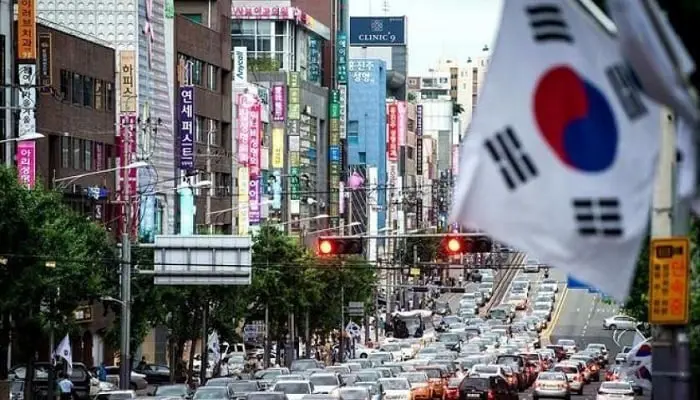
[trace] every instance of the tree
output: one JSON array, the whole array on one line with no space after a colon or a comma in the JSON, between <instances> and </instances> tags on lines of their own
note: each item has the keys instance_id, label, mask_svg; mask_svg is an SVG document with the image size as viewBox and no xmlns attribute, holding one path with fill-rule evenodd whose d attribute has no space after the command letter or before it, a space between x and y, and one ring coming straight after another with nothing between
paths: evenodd
<instances>
[{"instance_id":1,"label":"tree","mask_svg":"<svg viewBox=\"0 0 700 400\"><path fill-rule=\"evenodd\" d=\"M248 69L252 72L275 72L279 71L280 67L279 62L275 59L268 56L260 56L256 58L252 57L248 58Z\"/></svg>"},{"instance_id":2,"label":"tree","mask_svg":"<svg viewBox=\"0 0 700 400\"><path fill-rule=\"evenodd\" d=\"M30 191L18 184L16 170L0 167L0 212L4 216L0 220L0 262L0 312L2 324L0 335L0 358L6 357L9 332L15 340L13 363L25 363L33 361L38 350L42 350L40 358L48 358L48 349L44 348L49 327L53 327L57 337L73 329L74 317L73 311L83 303L97 300L109 289L117 270L115 260L115 248L107 233L103 228L71 210L63 204L60 194L44 190L39 185ZM4 359L0 361L3 377L6 363Z\"/></svg>"},{"instance_id":3,"label":"tree","mask_svg":"<svg viewBox=\"0 0 700 400\"><path fill-rule=\"evenodd\" d=\"M408 92L407 97L408 102L414 103L417 101L417 97L416 92Z\"/></svg>"},{"instance_id":4,"label":"tree","mask_svg":"<svg viewBox=\"0 0 700 400\"><path fill-rule=\"evenodd\" d=\"M452 116L457 116L461 114L465 111L462 105L458 103L454 102L453 103Z\"/></svg>"}]
</instances>

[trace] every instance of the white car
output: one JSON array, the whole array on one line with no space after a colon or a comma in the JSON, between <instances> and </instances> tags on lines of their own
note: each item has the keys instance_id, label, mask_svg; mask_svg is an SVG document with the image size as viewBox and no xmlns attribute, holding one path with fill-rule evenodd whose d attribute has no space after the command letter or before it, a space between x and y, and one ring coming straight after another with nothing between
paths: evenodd
<instances>
[{"instance_id":1,"label":"white car","mask_svg":"<svg viewBox=\"0 0 700 400\"><path fill-rule=\"evenodd\" d=\"M391 353L394 362L399 362L404 360L404 354L399 343L393 342L395 343L386 343L380 346L379 351Z\"/></svg>"},{"instance_id":2,"label":"white car","mask_svg":"<svg viewBox=\"0 0 700 400\"><path fill-rule=\"evenodd\" d=\"M603 328L613 330L619 329L626 330L635 330L640 323L631 317L623 315L617 315L610 317L606 318L603 322Z\"/></svg>"},{"instance_id":3,"label":"white car","mask_svg":"<svg viewBox=\"0 0 700 400\"><path fill-rule=\"evenodd\" d=\"M341 386L341 382L338 374L334 373L326 373L316 372L309 377L309 381L313 384L314 390L313 394L328 394Z\"/></svg>"},{"instance_id":4,"label":"white car","mask_svg":"<svg viewBox=\"0 0 700 400\"><path fill-rule=\"evenodd\" d=\"M534 260L527 260L527 262L523 267L523 272L528 273L539 273L540 271L540 265L538 261Z\"/></svg>"},{"instance_id":5,"label":"white car","mask_svg":"<svg viewBox=\"0 0 700 400\"><path fill-rule=\"evenodd\" d=\"M289 400L301 400L305 396L309 394L313 394L315 390L313 385L310 381L304 380L286 380L282 381L279 381L274 384L270 390L270 391L275 392L284 392Z\"/></svg>"},{"instance_id":6,"label":"white car","mask_svg":"<svg viewBox=\"0 0 700 400\"><path fill-rule=\"evenodd\" d=\"M549 278L541 281L539 285L540 289L539 292L545 291L549 291L558 292L558 282L554 279Z\"/></svg>"},{"instance_id":7,"label":"white car","mask_svg":"<svg viewBox=\"0 0 700 400\"><path fill-rule=\"evenodd\" d=\"M383 378L378 381L383 390L383 396L384 400L411 400L411 385L407 379L398 377L400 378Z\"/></svg>"},{"instance_id":8,"label":"white car","mask_svg":"<svg viewBox=\"0 0 700 400\"><path fill-rule=\"evenodd\" d=\"M567 354L571 355L577 352L578 350L578 346L577 346L575 341L570 339L560 339L557 341L557 345L559 345L563 347Z\"/></svg>"},{"instance_id":9,"label":"white car","mask_svg":"<svg viewBox=\"0 0 700 400\"><path fill-rule=\"evenodd\" d=\"M599 388L596 400L633 400L635 397L634 390L629 382L616 381L614 382L603 382Z\"/></svg>"},{"instance_id":10,"label":"white car","mask_svg":"<svg viewBox=\"0 0 700 400\"><path fill-rule=\"evenodd\" d=\"M478 364L473 366L468 375L468 376L473 377L492 377L499 376L507 381L505 372L502 366L493 364L488 365L484 364Z\"/></svg>"},{"instance_id":11,"label":"white car","mask_svg":"<svg viewBox=\"0 0 700 400\"><path fill-rule=\"evenodd\" d=\"M552 311L553 310L552 303L548 302L537 302L533 304L532 314L540 317L548 321L552 320L551 319Z\"/></svg>"},{"instance_id":12,"label":"white car","mask_svg":"<svg viewBox=\"0 0 700 400\"><path fill-rule=\"evenodd\" d=\"M539 291L535 297L535 302L547 301L554 302L556 297L555 293L552 291L543 291L545 292Z\"/></svg>"}]
</instances>

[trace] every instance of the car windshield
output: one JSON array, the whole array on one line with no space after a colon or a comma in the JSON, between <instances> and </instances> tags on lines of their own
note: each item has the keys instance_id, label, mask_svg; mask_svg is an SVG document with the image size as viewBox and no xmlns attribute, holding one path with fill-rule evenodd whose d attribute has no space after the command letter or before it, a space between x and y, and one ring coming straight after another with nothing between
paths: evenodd
<instances>
[{"instance_id":1,"label":"car windshield","mask_svg":"<svg viewBox=\"0 0 700 400\"><path fill-rule=\"evenodd\" d=\"M547 278L549 279L545 279L540 283L543 284L547 285L552 284L557 284L557 281L555 279Z\"/></svg>"},{"instance_id":2,"label":"car windshield","mask_svg":"<svg viewBox=\"0 0 700 400\"><path fill-rule=\"evenodd\" d=\"M353 400L366 399L367 397L367 390L360 388L345 388L340 391L340 398L343 399Z\"/></svg>"},{"instance_id":3,"label":"car windshield","mask_svg":"<svg viewBox=\"0 0 700 400\"><path fill-rule=\"evenodd\" d=\"M184 385L164 385L156 388L155 395L158 396L179 396L183 395L187 393L187 387Z\"/></svg>"},{"instance_id":4,"label":"car windshield","mask_svg":"<svg viewBox=\"0 0 700 400\"><path fill-rule=\"evenodd\" d=\"M421 373L416 373L402 374L401 376L405 378L411 383L423 383L427 382L428 378L426 374L423 372L419 372Z\"/></svg>"},{"instance_id":5,"label":"car windshield","mask_svg":"<svg viewBox=\"0 0 700 400\"><path fill-rule=\"evenodd\" d=\"M574 374L578 373L577 368L573 366L555 366L554 369L555 372L563 372L566 374Z\"/></svg>"},{"instance_id":6,"label":"car windshield","mask_svg":"<svg viewBox=\"0 0 700 400\"><path fill-rule=\"evenodd\" d=\"M255 372L254 377L254 378L258 379L269 378L267 379L272 378L282 374L281 370L262 370Z\"/></svg>"},{"instance_id":7,"label":"car windshield","mask_svg":"<svg viewBox=\"0 0 700 400\"><path fill-rule=\"evenodd\" d=\"M234 392L251 392L259 390L256 382L236 382L229 384L229 386Z\"/></svg>"},{"instance_id":8,"label":"car windshield","mask_svg":"<svg viewBox=\"0 0 700 400\"><path fill-rule=\"evenodd\" d=\"M337 386L338 382L336 377L332 375L312 375L309 379L311 383L312 383L316 386Z\"/></svg>"},{"instance_id":9,"label":"car windshield","mask_svg":"<svg viewBox=\"0 0 700 400\"><path fill-rule=\"evenodd\" d=\"M133 397L131 393L99 393L95 398L95 400L123 400L132 399ZM220 398L225 399L225 396Z\"/></svg>"},{"instance_id":10,"label":"car windshield","mask_svg":"<svg viewBox=\"0 0 700 400\"><path fill-rule=\"evenodd\" d=\"M375 381L379 378L379 374L377 372L371 371L359 371L357 374L357 379L361 381Z\"/></svg>"},{"instance_id":11,"label":"car windshield","mask_svg":"<svg viewBox=\"0 0 700 400\"><path fill-rule=\"evenodd\" d=\"M534 307L535 310L548 310L550 309L550 305L547 303L536 303Z\"/></svg>"},{"instance_id":12,"label":"car windshield","mask_svg":"<svg viewBox=\"0 0 700 400\"><path fill-rule=\"evenodd\" d=\"M460 340L460 336L458 334L454 333L443 333L438 336L438 340L439 342L450 343L458 342Z\"/></svg>"},{"instance_id":13,"label":"car windshield","mask_svg":"<svg viewBox=\"0 0 700 400\"><path fill-rule=\"evenodd\" d=\"M405 379L383 379L379 381L384 390L409 390L410 388L409 381Z\"/></svg>"},{"instance_id":14,"label":"car windshield","mask_svg":"<svg viewBox=\"0 0 700 400\"><path fill-rule=\"evenodd\" d=\"M484 378L465 378L461 385L462 390L463 389L488 390L489 388L489 380Z\"/></svg>"},{"instance_id":15,"label":"car windshield","mask_svg":"<svg viewBox=\"0 0 700 400\"><path fill-rule=\"evenodd\" d=\"M252 393L247 395L247 400L285 400L285 398L284 394L279 393L265 392L258 392L256 393Z\"/></svg>"},{"instance_id":16,"label":"car windshield","mask_svg":"<svg viewBox=\"0 0 700 400\"><path fill-rule=\"evenodd\" d=\"M632 390L631 386L629 383L621 382L604 382L603 384L602 382L600 389L607 390L619 391L620 390Z\"/></svg>"},{"instance_id":17,"label":"car windshield","mask_svg":"<svg viewBox=\"0 0 700 400\"><path fill-rule=\"evenodd\" d=\"M378 390L378 384L371 382L358 382L354 384L356 385L354 386L360 386L365 387L369 390L371 394L376 394Z\"/></svg>"},{"instance_id":18,"label":"car windshield","mask_svg":"<svg viewBox=\"0 0 700 400\"><path fill-rule=\"evenodd\" d=\"M380 350L383 351L391 352L400 351L400 347L398 344L394 344L393 343L389 344L385 344L381 346Z\"/></svg>"},{"instance_id":19,"label":"car windshield","mask_svg":"<svg viewBox=\"0 0 700 400\"><path fill-rule=\"evenodd\" d=\"M310 389L308 384L300 382L281 382L274 385L274 391L278 391L283 392L286 394L310 394Z\"/></svg>"},{"instance_id":20,"label":"car windshield","mask_svg":"<svg viewBox=\"0 0 700 400\"><path fill-rule=\"evenodd\" d=\"M553 381L562 380L566 380L566 377L559 373L545 372L539 373L538 380L546 380Z\"/></svg>"},{"instance_id":21,"label":"car windshield","mask_svg":"<svg viewBox=\"0 0 700 400\"><path fill-rule=\"evenodd\" d=\"M228 393L226 388L220 387L201 387L195 392L194 399L229 399ZM114 398L109 398L111 400Z\"/></svg>"}]
</instances>

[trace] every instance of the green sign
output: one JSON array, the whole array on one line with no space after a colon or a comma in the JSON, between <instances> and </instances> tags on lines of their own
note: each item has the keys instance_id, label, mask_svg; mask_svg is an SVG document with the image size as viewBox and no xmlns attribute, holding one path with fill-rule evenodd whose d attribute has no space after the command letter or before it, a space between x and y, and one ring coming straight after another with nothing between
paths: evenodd
<instances>
[{"instance_id":1,"label":"green sign","mask_svg":"<svg viewBox=\"0 0 700 400\"><path fill-rule=\"evenodd\" d=\"M340 92L337 90L335 89L331 91L331 93L330 102L339 104L340 102Z\"/></svg>"},{"instance_id":2,"label":"green sign","mask_svg":"<svg viewBox=\"0 0 700 400\"><path fill-rule=\"evenodd\" d=\"M300 171L299 167L290 167L291 183L291 200L300 200L300 183L299 179Z\"/></svg>"},{"instance_id":3,"label":"green sign","mask_svg":"<svg viewBox=\"0 0 700 400\"><path fill-rule=\"evenodd\" d=\"M330 118L333 119L339 119L340 117L340 104L335 102L332 102L330 106Z\"/></svg>"}]
</instances>

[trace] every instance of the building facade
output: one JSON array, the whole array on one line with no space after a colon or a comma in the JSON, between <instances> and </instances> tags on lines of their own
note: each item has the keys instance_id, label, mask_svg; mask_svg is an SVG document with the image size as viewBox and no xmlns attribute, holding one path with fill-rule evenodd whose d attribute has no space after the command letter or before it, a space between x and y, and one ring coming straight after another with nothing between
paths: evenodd
<instances>
[{"instance_id":1,"label":"building facade","mask_svg":"<svg viewBox=\"0 0 700 400\"><path fill-rule=\"evenodd\" d=\"M195 215L196 232L233 233L231 199L233 194L232 147L232 112L231 73L231 30L230 8L226 1L209 4L205 2L179 2L175 4L177 12L175 19L175 39L177 86L172 96L178 96L179 88L188 84L194 88L193 113L195 146L194 163L197 174L193 182L204 180L211 181L211 186L195 190L195 210L200 210ZM201 45L209 42L208 46Z\"/></svg>"}]
</instances>

